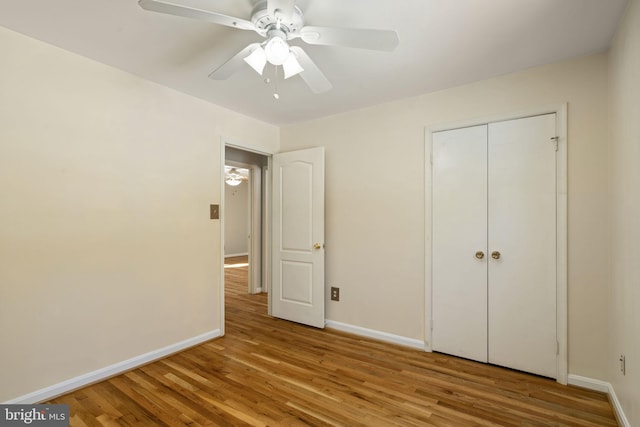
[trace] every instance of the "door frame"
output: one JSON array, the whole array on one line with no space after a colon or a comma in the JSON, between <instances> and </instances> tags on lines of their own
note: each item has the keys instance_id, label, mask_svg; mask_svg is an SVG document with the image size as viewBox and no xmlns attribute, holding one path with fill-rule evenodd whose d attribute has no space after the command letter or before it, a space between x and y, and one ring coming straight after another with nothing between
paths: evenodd
<instances>
[{"instance_id":1,"label":"door frame","mask_svg":"<svg viewBox=\"0 0 640 427\"><path fill-rule=\"evenodd\" d=\"M566 385L568 380L568 355L567 320L568 310L567 287L567 132L567 103L556 105L529 109L521 111L429 126L425 128L425 283L425 332L424 351L432 352L432 257L432 151L433 147L432 134L437 132L497 122L555 113L558 141L558 148L556 158L556 223L557 227L556 238L557 258L556 281L556 299L557 303L556 314L556 332L558 344L557 359L557 382Z\"/></svg>"},{"instance_id":2,"label":"door frame","mask_svg":"<svg viewBox=\"0 0 640 427\"><path fill-rule=\"evenodd\" d=\"M271 274L270 244L271 233L270 226L270 184L271 158L273 154L256 149L247 144L231 140L223 136L220 141L220 206L219 210L220 226L220 285L219 289L220 335L225 336L225 280L224 263L225 255L224 251L225 237L225 196L226 186L225 182L226 146L231 147L244 151L258 154L267 157L267 166L262 168L261 176L255 176L254 171L261 169L249 166L252 172L251 183L251 226L250 235L254 233L254 225L259 221L262 239L251 239L249 246L249 256L251 257L253 251L260 254L262 259L261 265L262 291L268 291L270 287ZM253 200L255 196L253 189L254 179L261 181L262 191L265 196L262 204L261 215L254 210ZM260 218L256 219L256 213ZM270 300L269 302L269 313L270 311ZM250 282L249 287L253 287Z\"/></svg>"}]
</instances>

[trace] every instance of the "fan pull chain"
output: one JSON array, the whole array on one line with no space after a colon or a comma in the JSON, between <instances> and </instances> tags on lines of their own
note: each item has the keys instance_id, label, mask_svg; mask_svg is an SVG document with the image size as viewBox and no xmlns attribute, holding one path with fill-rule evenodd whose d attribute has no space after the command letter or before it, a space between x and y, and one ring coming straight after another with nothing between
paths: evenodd
<instances>
[{"instance_id":1,"label":"fan pull chain","mask_svg":"<svg viewBox=\"0 0 640 427\"><path fill-rule=\"evenodd\" d=\"M279 100L280 96L278 92L278 66L276 65L274 65L274 91L273 95L274 99Z\"/></svg>"}]
</instances>

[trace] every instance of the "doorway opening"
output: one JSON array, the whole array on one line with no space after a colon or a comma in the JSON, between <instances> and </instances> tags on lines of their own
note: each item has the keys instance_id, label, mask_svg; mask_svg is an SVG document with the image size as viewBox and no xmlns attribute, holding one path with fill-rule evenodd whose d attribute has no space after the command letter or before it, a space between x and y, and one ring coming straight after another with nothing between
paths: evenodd
<instances>
[{"instance_id":1,"label":"doorway opening","mask_svg":"<svg viewBox=\"0 0 640 427\"><path fill-rule=\"evenodd\" d=\"M318 147L270 155L246 150L224 143L222 147L221 160L221 176L226 165L233 167L244 167L250 170L249 178L251 199L250 229L248 251L248 283L246 296L262 296L267 302L267 315L321 328L325 326L324 307L325 298L324 277L324 147ZM221 335L225 335L225 325L227 308L225 294L225 269L221 267ZM224 232L226 210L224 205L227 183L222 175L222 221L221 258L225 257Z\"/></svg>"},{"instance_id":2,"label":"doorway opening","mask_svg":"<svg viewBox=\"0 0 640 427\"><path fill-rule=\"evenodd\" d=\"M233 284L235 290L253 293L248 281L249 247L251 236L251 230L250 217L251 213L250 182L250 169L229 164L225 164L225 198L224 202L225 216L224 249L225 280L229 274L233 280L226 281L228 286ZM238 269L238 274L230 274L226 269Z\"/></svg>"},{"instance_id":3,"label":"doorway opening","mask_svg":"<svg viewBox=\"0 0 640 427\"><path fill-rule=\"evenodd\" d=\"M269 283L267 271L267 239L265 226L267 207L267 188L268 156L226 145L224 157L225 176L224 189L224 293L230 295L247 294L260 294L269 292ZM235 298L225 298L225 302L239 301Z\"/></svg>"}]
</instances>

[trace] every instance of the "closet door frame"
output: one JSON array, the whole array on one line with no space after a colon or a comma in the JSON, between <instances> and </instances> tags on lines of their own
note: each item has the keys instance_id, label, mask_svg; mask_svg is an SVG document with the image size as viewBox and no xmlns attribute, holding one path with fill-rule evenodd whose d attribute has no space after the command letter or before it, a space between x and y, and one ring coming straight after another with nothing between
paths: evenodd
<instances>
[{"instance_id":1,"label":"closet door frame","mask_svg":"<svg viewBox=\"0 0 640 427\"><path fill-rule=\"evenodd\" d=\"M557 295L556 328L558 344L556 382L566 385L568 380L567 337L567 317L568 313L567 300L567 103L558 105L537 108L506 114L497 115L456 122L451 122L438 125L427 126L425 130L425 332L424 351L432 352L432 328L433 324L432 311L432 250L432 208L432 154L433 150L432 133L437 132L535 116L556 113L557 143L556 170L556 186L557 264L556 275Z\"/></svg>"}]
</instances>

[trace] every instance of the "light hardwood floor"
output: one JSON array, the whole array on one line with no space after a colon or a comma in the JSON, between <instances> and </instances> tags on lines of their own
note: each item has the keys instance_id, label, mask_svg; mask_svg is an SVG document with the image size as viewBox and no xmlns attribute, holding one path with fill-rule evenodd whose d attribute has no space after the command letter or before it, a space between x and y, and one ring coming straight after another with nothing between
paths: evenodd
<instances>
[{"instance_id":1,"label":"light hardwood floor","mask_svg":"<svg viewBox=\"0 0 640 427\"><path fill-rule=\"evenodd\" d=\"M225 268L226 292L226 336L56 399L51 402L71 404L71 426L110 426L127 425L150 426L197 426L202 425L245 426L341 425L346 426L604 426L617 425L606 395L573 387L562 386L550 380L439 354L431 354L328 330L321 330L267 317L266 312L266 295L248 295L246 281L247 267ZM243 263L247 259L228 259L229 263Z\"/></svg>"}]
</instances>

